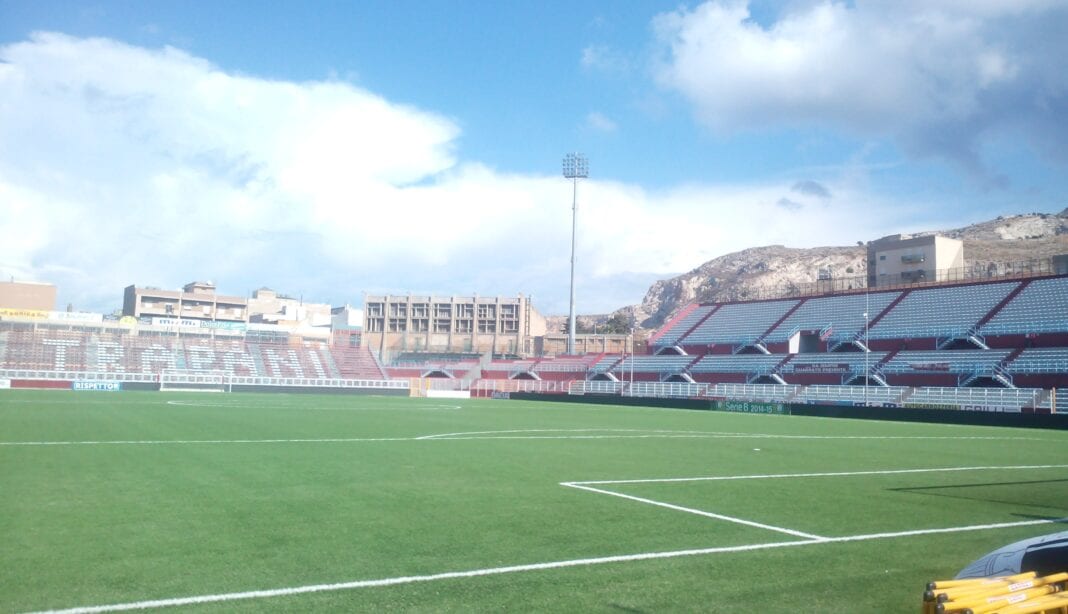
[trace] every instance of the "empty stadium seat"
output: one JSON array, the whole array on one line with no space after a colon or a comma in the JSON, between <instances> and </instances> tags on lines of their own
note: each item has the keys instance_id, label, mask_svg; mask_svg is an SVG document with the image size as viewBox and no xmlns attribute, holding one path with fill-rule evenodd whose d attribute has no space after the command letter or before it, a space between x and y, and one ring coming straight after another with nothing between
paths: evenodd
<instances>
[{"instance_id":1,"label":"empty stadium seat","mask_svg":"<svg viewBox=\"0 0 1068 614\"><path fill-rule=\"evenodd\" d=\"M985 335L1060 332L1068 332L1068 277L1034 280L981 327L981 332Z\"/></svg>"},{"instance_id":2,"label":"empty stadium seat","mask_svg":"<svg viewBox=\"0 0 1068 614\"><path fill-rule=\"evenodd\" d=\"M918 289L911 292L870 328L867 334L871 339L939 337L964 332L974 326L1017 286L1019 281L986 284L954 286Z\"/></svg>"}]
</instances>

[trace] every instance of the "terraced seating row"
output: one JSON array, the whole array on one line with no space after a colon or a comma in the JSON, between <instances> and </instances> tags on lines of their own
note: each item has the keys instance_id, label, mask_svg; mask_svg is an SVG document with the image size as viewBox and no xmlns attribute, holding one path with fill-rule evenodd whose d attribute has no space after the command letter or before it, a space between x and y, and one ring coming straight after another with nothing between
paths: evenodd
<instances>
[{"instance_id":1,"label":"terraced seating row","mask_svg":"<svg viewBox=\"0 0 1068 614\"><path fill-rule=\"evenodd\" d=\"M700 305L671 324L671 328L653 340L655 348L673 345L736 344L761 338L765 343L784 343L798 330L819 331L830 329L838 339L865 330L865 312L869 322L894 305L866 331L869 339L902 339L937 338L960 334L972 330L988 317L979 330L982 335L1001 335L1035 333L1068 333L1068 276L1034 279L1030 282L1006 281L911 289L897 304L893 304L903 293L899 291L875 291L865 294L848 294L800 299Z\"/></svg>"},{"instance_id":2,"label":"terraced seating row","mask_svg":"<svg viewBox=\"0 0 1068 614\"><path fill-rule=\"evenodd\" d=\"M882 318L872 326L867 334L872 339L923 337L936 337L963 332L973 327L1015 288L1020 283L1015 281L973 285L939 287L912 291Z\"/></svg>"},{"instance_id":3,"label":"terraced seating row","mask_svg":"<svg viewBox=\"0 0 1068 614\"><path fill-rule=\"evenodd\" d=\"M715 306L709 305L702 305L691 311L690 313L674 322L670 330L662 334L660 338L656 340L656 346L668 346L675 345L679 340L685 334L713 310Z\"/></svg>"},{"instance_id":4,"label":"terraced seating row","mask_svg":"<svg viewBox=\"0 0 1068 614\"><path fill-rule=\"evenodd\" d=\"M381 379L381 373L376 367L371 369L366 360L353 361L348 358L347 348L332 348L323 342L304 342L299 345L244 342L236 339L215 340L205 337L143 336L73 331L54 331L5 330L3 350L0 354L0 368L54 371L84 371L130 373L159 373L165 370L216 371L237 375L300 378L320 378ZM335 360L334 350L342 360Z\"/></svg>"},{"instance_id":5,"label":"terraced seating row","mask_svg":"<svg viewBox=\"0 0 1068 614\"><path fill-rule=\"evenodd\" d=\"M884 310L901 292L894 292L873 292L867 295L861 294L812 298L805 301L795 312L791 314L766 337L767 342L786 342L796 330L820 330L829 326L837 336L863 331L865 324L865 312L870 320Z\"/></svg>"},{"instance_id":6,"label":"terraced seating row","mask_svg":"<svg viewBox=\"0 0 1068 614\"><path fill-rule=\"evenodd\" d=\"M942 350L940 351L902 351L889 360L883 368L884 373L951 373L958 374L971 373L979 370L990 369L998 365L1008 357L1010 350Z\"/></svg>"},{"instance_id":7,"label":"terraced seating row","mask_svg":"<svg viewBox=\"0 0 1068 614\"><path fill-rule=\"evenodd\" d=\"M680 343L687 345L695 345L713 343L741 343L760 336L797 304L798 300L780 300L750 303L732 303L722 305L692 332L681 339Z\"/></svg>"},{"instance_id":8,"label":"terraced seating row","mask_svg":"<svg viewBox=\"0 0 1068 614\"><path fill-rule=\"evenodd\" d=\"M1007 365L1007 371L1014 374L1035 373L1063 373L1068 374L1068 348L1034 348L1026 349Z\"/></svg>"},{"instance_id":9,"label":"terraced seating row","mask_svg":"<svg viewBox=\"0 0 1068 614\"><path fill-rule=\"evenodd\" d=\"M1015 297L982 326L981 331L984 335L1056 332L1068 332L1068 277L1033 280Z\"/></svg>"},{"instance_id":10,"label":"terraced seating row","mask_svg":"<svg viewBox=\"0 0 1068 614\"><path fill-rule=\"evenodd\" d=\"M693 373L748 373L769 372L785 359L787 355L739 354L737 355L707 355L703 357L689 370Z\"/></svg>"},{"instance_id":11,"label":"terraced seating row","mask_svg":"<svg viewBox=\"0 0 1068 614\"><path fill-rule=\"evenodd\" d=\"M694 361L695 357L688 355L664 355L660 356L646 355L640 355L632 356L628 355L615 370L619 372L625 372L632 371L646 373L677 373Z\"/></svg>"}]
</instances>

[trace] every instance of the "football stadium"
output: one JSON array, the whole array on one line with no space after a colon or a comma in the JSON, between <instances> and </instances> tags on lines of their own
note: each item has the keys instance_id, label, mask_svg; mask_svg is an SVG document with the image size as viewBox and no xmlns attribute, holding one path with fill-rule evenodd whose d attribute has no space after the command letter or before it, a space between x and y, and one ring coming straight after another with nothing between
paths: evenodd
<instances>
[{"instance_id":1,"label":"football stadium","mask_svg":"<svg viewBox=\"0 0 1068 614\"><path fill-rule=\"evenodd\" d=\"M621 352L526 355L540 316L521 298L369 297L362 325L309 333L242 321L249 305L212 294L206 284L192 284L163 306L165 292L128 290L124 317L6 309L0 322L0 440L6 610L98 612L177 606L202 611L405 610L730 611L909 611L919 607L928 581L949 578L992 549L1061 531L1068 513L1068 430L1059 408L1068 395L1068 275L1046 268L987 279L920 281L751 301L690 304L638 345L627 335Z\"/></svg>"},{"instance_id":2,"label":"football stadium","mask_svg":"<svg viewBox=\"0 0 1068 614\"><path fill-rule=\"evenodd\" d=\"M1068 614L1068 0L802 0L174 2L0 0L0 614L331 612Z\"/></svg>"}]
</instances>

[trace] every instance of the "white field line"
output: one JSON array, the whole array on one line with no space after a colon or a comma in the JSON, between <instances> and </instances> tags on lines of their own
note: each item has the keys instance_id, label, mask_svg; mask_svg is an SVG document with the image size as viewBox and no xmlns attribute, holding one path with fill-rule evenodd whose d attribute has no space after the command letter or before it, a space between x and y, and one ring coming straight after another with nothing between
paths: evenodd
<instances>
[{"instance_id":1,"label":"white field line","mask_svg":"<svg viewBox=\"0 0 1068 614\"><path fill-rule=\"evenodd\" d=\"M415 441L411 438L324 438L322 439L292 439L232 440L116 440L94 441L54 441L22 442L0 442L0 446L83 446L106 445L181 445L204 444L252 444L327 443L380 442L390 442Z\"/></svg>"},{"instance_id":2,"label":"white field line","mask_svg":"<svg viewBox=\"0 0 1068 614\"><path fill-rule=\"evenodd\" d=\"M190 401L168 400L164 404L173 406L236 409L276 409L300 412L309 411L382 411L393 412L413 410L461 410L463 406L452 404L414 404L410 406L390 407L297 407L280 403L251 405L234 403L217 403L197 401Z\"/></svg>"},{"instance_id":3,"label":"white field line","mask_svg":"<svg viewBox=\"0 0 1068 614\"><path fill-rule=\"evenodd\" d=\"M611 480L562 482L562 486L632 484L740 480L805 478L820 477L844 477L868 475L881 475L950 472L992 470L1019 470L1068 468L1068 464L1050 464L1044 465L982 466L928 468L839 472L740 475L730 476L715 476L676 478L666 478Z\"/></svg>"},{"instance_id":4,"label":"white field line","mask_svg":"<svg viewBox=\"0 0 1068 614\"><path fill-rule=\"evenodd\" d=\"M589 429L521 429L486 431L461 432L425 435L415 438L422 440L444 438L478 438L473 436L526 434L537 433L639 433L644 435L675 434L682 434L694 436L725 435L745 435L741 433L713 433L683 430L675 430L623 429L599 429L591 428Z\"/></svg>"},{"instance_id":5,"label":"white field line","mask_svg":"<svg viewBox=\"0 0 1068 614\"><path fill-rule=\"evenodd\" d=\"M676 505L668 503L588 486L575 483L566 483L565 486L626 499L669 509L730 522L786 534L814 541L825 541L824 537L790 529L729 516Z\"/></svg>"},{"instance_id":6,"label":"white field line","mask_svg":"<svg viewBox=\"0 0 1068 614\"><path fill-rule=\"evenodd\" d=\"M484 440L573 440L596 439L778 439L811 440L841 439L890 440L984 440L1057 442L1057 440L1038 438L1001 437L903 436L822 436L747 434L724 432L654 431L597 429L545 430L541 428L509 431L491 431L436 434L411 437L259 439L179 440L101 440L67 441L0 441L0 446L129 445L229 444L288 443L340 443ZM736 479L759 477L794 477L789 475L777 476L745 476L698 478L683 478L589 482L580 482L584 484L606 484L651 481L682 481ZM543 433L547 432L576 433L582 434L540 435L522 433Z\"/></svg>"},{"instance_id":7,"label":"white field line","mask_svg":"<svg viewBox=\"0 0 1068 614\"><path fill-rule=\"evenodd\" d=\"M1039 520L874 534L735 546L633 554L568 560L422 575L345 582L205 595L104 605L78 607L34 613L39 614L89 614L215 603L367 588L390 586L455 579L469 578L606 564L754 551L808 545L877 540L943 533L975 531L1066 522L1068 518L1053 520Z\"/></svg>"}]
</instances>

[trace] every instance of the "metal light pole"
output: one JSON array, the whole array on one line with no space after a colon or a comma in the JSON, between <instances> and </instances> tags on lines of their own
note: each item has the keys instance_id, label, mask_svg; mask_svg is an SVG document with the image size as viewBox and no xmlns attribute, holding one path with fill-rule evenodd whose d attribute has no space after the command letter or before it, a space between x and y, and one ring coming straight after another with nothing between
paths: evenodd
<instances>
[{"instance_id":1,"label":"metal light pole","mask_svg":"<svg viewBox=\"0 0 1068 614\"><path fill-rule=\"evenodd\" d=\"M579 178L588 178L588 161L584 155L577 153L570 153L564 156L562 168L564 177L573 180L573 216L571 250L570 293L570 302L567 351L570 356L575 354L575 332L576 326L575 303L575 257L577 218L577 183Z\"/></svg>"},{"instance_id":2,"label":"metal light pole","mask_svg":"<svg viewBox=\"0 0 1068 614\"><path fill-rule=\"evenodd\" d=\"M865 324L865 368L864 391L864 406L868 407L868 389L870 372L869 370L870 348L869 341L870 319L870 292L866 285L865 299L866 297L864 314Z\"/></svg>"}]
</instances>

